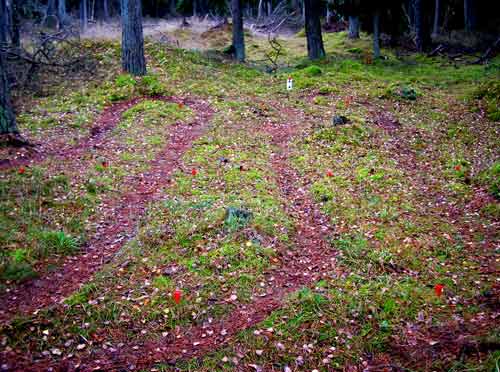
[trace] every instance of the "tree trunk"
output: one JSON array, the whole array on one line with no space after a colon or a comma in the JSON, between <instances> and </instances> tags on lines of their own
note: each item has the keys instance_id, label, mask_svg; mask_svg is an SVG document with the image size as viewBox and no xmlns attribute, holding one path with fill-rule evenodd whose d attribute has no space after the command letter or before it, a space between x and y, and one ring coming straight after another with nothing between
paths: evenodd
<instances>
[{"instance_id":1,"label":"tree trunk","mask_svg":"<svg viewBox=\"0 0 500 372\"><path fill-rule=\"evenodd\" d=\"M244 31L243 28L243 19L241 9L241 0L231 0L232 16L232 20L233 24L232 31L233 45L235 52L235 58L242 63L245 59Z\"/></svg>"},{"instance_id":2,"label":"tree trunk","mask_svg":"<svg viewBox=\"0 0 500 372\"><path fill-rule=\"evenodd\" d=\"M273 10L272 7L272 0L269 0L267 4L268 5L267 9L268 13L268 17L271 17L272 15Z\"/></svg>"},{"instance_id":3,"label":"tree trunk","mask_svg":"<svg viewBox=\"0 0 500 372\"><path fill-rule=\"evenodd\" d=\"M84 32L86 29L88 24L88 20L87 9L88 9L87 0L81 0L80 5L80 26L82 31Z\"/></svg>"},{"instance_id":4,"label":"tree trunk","mask_svg":"<svg viewBox=\"0 0 500 372\"><path fill-rule=\"evenodd\" d=\"M11 41L12 45L19 48L21 45L20 27L21 21L20 19L19 0L13 0L12 3L12 18L11 23L12 21L11 30Z\"/></svg>"},{"instance_id":5,"label":"tree trunk","mask_svg":"<svg viewBox=\"0 0 500 372\"><path fill-rule=\"evenodd\" d=\"M440 0L435 0L435 7L434 16L433 27L432 36L435 37L439 35L439 25L440 5Z\"/></svg>"},{"instance_id":6,"label":"tree trunk","mask_svg":"<svg viewBox=\"0 0 500 372\"><path fill-rule=\"evenodd\" d=\"M104 20L105 22L109 21L110 15L109 11L109 7L108 0L103 0L103 14Z\"/></svg>"},{"instance_id":7,"label":"tree trunk","mask_svg":"<svg viewBox=\"0 0 500 372\"><path fill-rule=\"evenodd\" d=\"M5 68L3 54L0 54L0 134L5 134L18 133L16 121L11 101L9 84Z\"/></svg>"},{"instance_id":8,"label":"tree trunk","mask_svg":"<svg viewBox=\"0 0 500 372\"><path fill-rule=\"evenodd\" d=\"M328 26L332 25L333 21L334 14L331 9L331 6L333 2L333 0L327 0L327 10L326 19L326 23Z\"/></svg>"},{"instance_id":9,"label":"tree trunk","mask_svg":"<svg viewBox=\"0 0 500 372\"><path fill-rule=\"evenodd\" d=\"M141 76L146 74L146 67L144 53L144 47L142 23L142 17L141 0L121 0L121 7L122 31L122 66L125 71L136 76Z\"/></svg>"},{"instance_id":10,"label":"tree trunk","mask_svg":"<svg viewBox=\"0 0 500 372\"><path fill-rule=\"evenodd\" d=\"M6 71L3 53L0 53L0 134L18 133L15 117L10 96L10 88ZM8 38L7 15L8 12L6 0L0 0L0 43L6 43Z\"/></svg>"},{"instance_id":11,"label":"tree trunk","mask_svg":"<svg viewBox=\"0 0 500 372\"><path fill-rule=\"evenodd\" d=\"M171 0L169 6L169 12L171 16L175 16L177 15L176 4L176 0Z\"/></svg>"},{"instance_id":12,"label":"tree trunk","mask_svg":"<svg viewBox=\"0 0 500 372\"><path fill-rule=\"evenodd\" d=\"M258 9L258 20L262 19L264 10L263 7L264 9L264 0L259 0Z\"/></svg>"},{"instance_id":13,"label":"tree trunk","mask_svg":"<svg viewBox=\"0 0 500 372\"><path fill-rule=\"evenodd\" d=\"M464 19L465 31L467 32L471 32L475 30L476 23L475 10L474 6L475 6L474 0L464 0Z\"/></svg>"},{"instance_id":14,"label":"tree trunk","mask_svg":"<svg viewBox=\"0 0 500 372\"><path fill-rule=\"evenodd\" d=\"M323 58L325 54L322 37L321 22L320 18L321 14L320 0L304 0L305 16L305 27L307 39L308 57L312 60Z\"/></svg>"},{"instance_id":15,"label":"tree trunk","mask_svg":"<svg viewBox=\"0 0 500 372\"><path fill-rule=\"evenodd\" d=\"M423 5L424 0L415 0L415 29L416 39L417 51L421 53L426 49L430 42L430 30L428 29L431 26L427 24L426 19L424 12L424 3Z\"/></svg>"},{"instance_id":16,"label":"tree trunk","mask_svg":"<svg viewBox=\"0 0 500 372\"><path fill-rule=\"evenodd\" d=\"M55 0L49 0L48 3L43 25L48 28L58 28L60 24L60 19L59 19Z\"/></svg>"},{"instance_id":17,"label":"tree trunk","mask_svg":"<svg viewBox=\"0 0 500 372\"><path fill-rule=\"evenodd\" d=\"M373 51L374 59L376 59L380 58L381 54L380 47L380 10L378 9L374 11L373 20Z\"/></svg>"},{"instance_id":18,"label":"tree trunk","mask_svg":"<svg viewBox=\"0 0 500 372\"><path fill-rule=\"evenodd\" d=\"M67 20L66 4L66 0L58 0L58 6L57 10L59 22L59 27L62 28L63 28Z\"/></svg>"},{"instance_id":19,"label":"tree trunk","mask_svg":"<svg viewBox=\"0 0 500 372\"><path fill-rule=\"evenodd\" d=\"M359 39L359 31L360 27L359 20L359 16L349 16L349 26L348 37L351 39Z\"/></svg>"}]
</instances>

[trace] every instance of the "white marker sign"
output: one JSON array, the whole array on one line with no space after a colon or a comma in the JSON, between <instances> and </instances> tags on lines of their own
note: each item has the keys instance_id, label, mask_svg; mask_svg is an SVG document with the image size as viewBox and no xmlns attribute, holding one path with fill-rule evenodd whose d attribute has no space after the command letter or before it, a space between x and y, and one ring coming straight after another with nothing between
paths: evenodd
<instances>
[{"instance_id":1,"label":"white marker sign","mask_svg":"<svg viewBox=\"0 0 500 372\"><path fill-rule=\"evenodd\" d=\"M287 80L287 90L290 90L288 91L292 90L293 86L293 80L290 76Z\"/></svg>"}]
</instances>

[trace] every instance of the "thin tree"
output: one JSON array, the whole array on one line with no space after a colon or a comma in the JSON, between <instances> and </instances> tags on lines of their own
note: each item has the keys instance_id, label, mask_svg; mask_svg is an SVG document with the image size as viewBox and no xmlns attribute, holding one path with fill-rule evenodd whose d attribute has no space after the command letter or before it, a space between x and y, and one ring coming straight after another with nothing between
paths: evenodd
<instances>
[{"instance_id":1,"label":"thin tree","mask_svg":"<svg viewBox=\"0 0 500 372\"><path fill-rule=\"evenodd\" d=\"M82 31L85 31L87 27L88 23L88 7L87 0L81 0L80 3L80 27Z\"/></svg>"},{"instance_id":2,"label":"thin tree","mask_svg":"<svg viewBox=\"0 0 500 372\"><path fill-rule=\"evenodd\" d=\"M59 27L62 28L63 28L67 20L66 4L66 0L58 0L58 4L57 11L59 22Z\"/></svg>"},{"instance_id":3,"label":"thin tree","mask_svg":"<svg viewBox=\"0 0 500 372\"><path fill-rule=\"evenodd\" d=\"M3 52L0 52L0 134L19 134L11 100L10 89ZM6 0L0 0L0 44L4 44L8 42L8 28L6 23L9 19L5 16L8 12Z\"/></svg>"},{"instance_id":4,"label":"thin tree","mask_svg":"<svg viewBox=\"0 0 500 372\"><path fill-rule=\"evenodd\" d=\"M231 0L232 20L233 23L232 28L232 43L234 50L235 54L235 58L239 61L243 62L245 59L244 31L243 28L243 20L241 8L241 0Z\"/></svg>"},{"instance_id":5,"label":"thin tree","mask_svg":"<svg viewBox=\"0 0 500 372\"><path fill-rule=\"evenodd\" d=\"M11 42L13 46L18 48L21 46L20 27L21 20L20 19L20 0L13 0L11 5L12 7L12 14L11 37Z\"/></svg>"},{"instance_id":6,"label":"thin tree","mask_svg":"<svg viewBox=\"0 0 500 372\"><path fill-rule=\"evenodd\" d=\"M414 9L415 25L416 43L417 51L422 52L429 46L430 42L430 28L431 26L429 22L427 22L428 18L425 15L424 9L428 10L427 1L421 0L414 0Z\"/></svg>"},{"instance_id":7,"label":"thin tree","mask_svg":"<svg viewBox=\"0 0 500 372\"><path fill-rule=\"evenodd\" d=\"M103 0L103 17L105 22L107 22L109 19L110 15L109 11L109 7L108 0ZM60 0L62 1L64 0Z\"/></svg>"},{"instance_id":8,"label":"thin tree","mask_svg":"<svg viewBox=\"0 0 500 372\"><path fill-rule=\"evenodd\" d=\"M434 19L433 25L433 29L432 36L435 37L439 34L439 25L440 5L440 0L435 0Z\"/></svg>"},{"instance_id":9,"label":"thin tree","mask_svg":"<svg viewBox=\"0 0 500 372\"><path fill-rule=\"evenodd\" d=\"M464 20L465 30L466 32L470 32L474 31L476 25L475 12L475 4L474 0L464 0Z\"/></svg>"},{"instance_id":10,"label":"thin tree","mask_svg":"<svg viewBox=\"0 0 500 372\"><path fill-rule=\"evenodd\" d=\"M321 4L320 0L304 0L305 16L305 27L307 39L308 57L312 60L323 58L326 54L324 48L322 37L321 24L320 18L321 14Z\"/></svg>"},{"instance_id":11,"label":"thin tree","mask_svg":"<svg viewBox=\"0 0 500 372\"><path fill-rule=\"evenodd\" d=\"M350 0L345 3L345 9L348 16L348 37L351 39L359 39L360 23L359 19L360 9L361 5L359 0Z\"/></svg>"},{"instance_id":12,"label":"thin tree","mask_svg":"<svg viewBox=\"0 0 500 372\"><path fill-rule=\"evenodd\" d=\"M144 46L142 22L142 17L141 0L121 0L121 7L122 31L122 66L125 71L136 76L141 76L146 74L146 66L144 54Z\"/></svg>"},{"instance_id":13,"label":"thin tree","mask_svg":"<svg viewBox=\"0 0 500 372\"><path fill-rule=\"evenodd\" d=\"M359 31L360 29L359 16L355 15L350 15L348 19L349 26L348 33L348 37L351 39L359 39Z\"/></svg>"},{"instance_id":14,"label":"thin tree","mask_svg":"<svg viewBox=\"0 0 500 372\"><path fill-rule=\"evenodd\" d=\"M374 59L376 59L380 58L381 54L380 47L380 9L376 8L374 12L373 19L373 51Z\"/></svg>"}]
</instances>

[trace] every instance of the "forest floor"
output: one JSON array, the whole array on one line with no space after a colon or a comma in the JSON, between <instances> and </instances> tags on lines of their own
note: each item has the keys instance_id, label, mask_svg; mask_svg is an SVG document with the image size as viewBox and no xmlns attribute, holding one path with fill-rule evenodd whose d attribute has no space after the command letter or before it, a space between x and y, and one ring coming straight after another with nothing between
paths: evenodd
<instances>
[{"instance_id":1,"label":"forest floor","mask_svg":"<svg viewBox=\"0 0 500 372\"><path fill-rule=\"evenodd\" d=\"M82 40L82 48L92 53L97 67L91 76L45 76L42 91L15 96L20 129L37 147L22 149L0 147L0 367L5 370L23 370L276 371L364 371L417 370L490 371L500 365L500 279L498 275L500 200L499 57L485 66L384 50L387 59L373 63L367 56L370 39L348 40L343 33L325 35L328 58L315 64L305 61L305 38L298 36L283 40L282 68L270 75L258 62L269 49L266 39L248 38L249 65L229 63L219 53L181 50L149 38L146 42L148 76L136 79L120 73L120 47L115 41ZM228 30L220 30L206 40L227 40ZM294 79L294 89L286 91L287 77Z\"/></svg>"}]
</instances>

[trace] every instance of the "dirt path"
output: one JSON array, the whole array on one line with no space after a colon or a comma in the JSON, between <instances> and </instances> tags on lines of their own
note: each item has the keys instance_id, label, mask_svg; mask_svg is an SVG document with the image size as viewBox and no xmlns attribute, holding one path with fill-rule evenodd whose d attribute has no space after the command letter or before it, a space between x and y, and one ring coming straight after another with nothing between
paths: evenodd
<instances>
[{"instance_id":1,"label":"dirt path","mask_svg":"<svg viewBox=\"0 0 500 372\"><path fill-rule=\"evenodd\" d=\"M336 253L325 239L332 233L328 218L321 213L307 194L306 187L300 184L300 177L289 165L289 143L298 134L300 126L300 115L294 112L286 116L297 118L292 122L267 125L261 130L270 136L278 151L272 154L270 161L276 175L281 194L285 201L284 208L297 222L292 250L279 246L280 262L265 275L269 290L264 297L253 297L253 302L237 304L234 310L223 319L212 324L179 329L175 334L171 334L158 340L127 344L111 352L103 350L80 356L81 360L63 361L55 363L48 362L45 367L66 368L73 369L76 363L86 367L82 370L91 370L98 368L105 370L113 370L146 368L160 362L174 364L177 360L198 357L228 344L239 332L254 326L263 320L275 310L281 307L287 295L305 286L309 286L327 275L336 275ZM26 356L26 365L33 363L31 356Z\"/></svg>"},{"instance_id":2,"label":"dirt path","mask_svg":"<svg viewBox=\"0 0 500 372\"><path fill-rule=\"evenodd\" d=\"M47 306L57 304L65 297L76 290L116 254L125 243L134 235L137 223L144 213L147 205L161 195L161 189L168 186L172 172L178 167L178 160L196 139L200 137L208 126L213 112L205 101L191 98L160 97L155 99L172 102L183 103L193 109L196 114L195 119L189 124L176 124L169 128L167 144L151 163L148 173L128 177L124 182L132 191L105 201L101 207L98 233L89 240L85 254L66 258L61 269L47 273L42 278L19 285L0 296L0 323L8 322L14 315L27 315ZM122 113L146 98L138 98L114 105L107 109L96 122L91 136L78 146L62 150L53 156L74 160L84 155L89 149L105 145L107 133L119 123Z\"/></svg>"}]
</instances>

